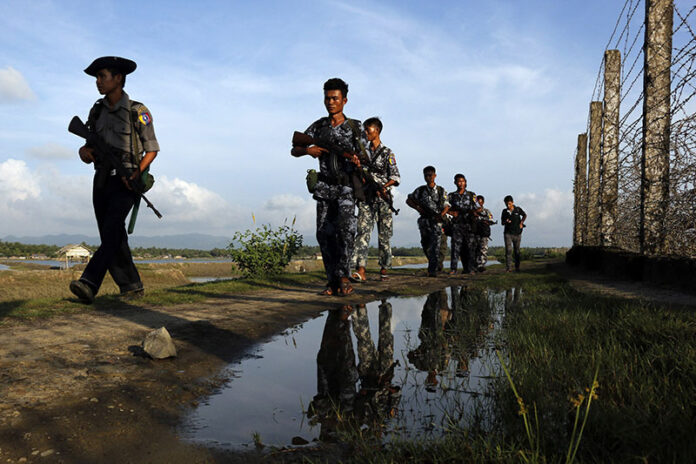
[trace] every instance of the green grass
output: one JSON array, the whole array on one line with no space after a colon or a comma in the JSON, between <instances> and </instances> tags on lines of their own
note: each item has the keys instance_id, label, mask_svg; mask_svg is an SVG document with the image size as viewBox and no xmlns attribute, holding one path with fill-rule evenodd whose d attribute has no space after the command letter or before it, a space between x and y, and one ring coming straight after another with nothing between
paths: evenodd
<instances>
[{"instance_id":1,"label":"green grass","mask_svg":"<svg viewBox=\"0 0 696 464\"><path fill-rule=\"evenodd\" d=\"M380 439L367 440L359 429L342 438L360 462L507 462L565 462L696 462L696 346L696 311L691 308L646 303L641 301L579 292L553 272L540 266L520 273L484 275L468 285L467 318L448 335L455 359L457 346L463 353L477 336L472 327L484 327L487 319L482 311L481 291L487 289L506 290L505 319L494 344L501 351L517 390L529 415L527 427L520 413L520 404L501 368L490 392L494 401L487 412L496 419L488 429L464 420L453 425L441 438L425 442L396 440L385 446ZM597 396L586 410L595 374L598 382ZM579 449L573 461L570 451L576 443ZM534 440L528 439L528 429L532 430ZM582 408L576 407L583 397Z\"/></svg>"},{"instance_id":2,"label":"green grass","mask_svg":"<svg viewBox=\"0 0 696 464\"><path fill-rule=\"evenodd\" d=\"M691 438L696 432L696 354L693 343L696 338L696 314L692 308L668 307L619 298L586 294L575 291L557 277L544 271L528 273L527 283L522 282L524 302L507 313L504 340L513 377L526 404L535 403L544 417L542 424L543 450L554 456L563 450L561 443L567 443L569 432L569 398L583 391L598 367L599 397L590 414L579 455L589 460L626 462L644 458L657 462L693 462L696 457L696 446ZM514 423L516 412L510 391L501 386L499 414L508 422Z\"/></svg>"}]
</instances>

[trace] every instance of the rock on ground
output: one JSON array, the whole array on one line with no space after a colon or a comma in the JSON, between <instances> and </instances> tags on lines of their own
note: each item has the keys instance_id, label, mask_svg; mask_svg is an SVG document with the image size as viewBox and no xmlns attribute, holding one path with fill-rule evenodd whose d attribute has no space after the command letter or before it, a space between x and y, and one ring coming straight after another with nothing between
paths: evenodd
<instances>
[{"instance_id":1,"label":"rock on ground","mask_svg":"<svg viewBox=\"0 0 696 464\"><path fill-rule=\"evenodd\" d=\"M161 359L178 356L177 355L176 349L170 335L164 326L147 334L142 345L144 351L154 359Z\"/></svg>"}]
</instances>

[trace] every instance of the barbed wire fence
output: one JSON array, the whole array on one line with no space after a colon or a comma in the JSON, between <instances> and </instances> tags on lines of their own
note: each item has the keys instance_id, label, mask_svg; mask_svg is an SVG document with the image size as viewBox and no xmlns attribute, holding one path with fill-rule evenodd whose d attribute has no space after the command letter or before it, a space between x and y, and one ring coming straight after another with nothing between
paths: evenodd
<instances>
[{"instance_id":1,"label":"barbed wire fence","mask_svg":"<svg viewBox=\"0 0 696 464\"><path fill-rule=\"evenodd\" d=\"M607 43L594 86L585 133L579 136L576 152L574 245L608 247L654 256L696 257L696 97L696 6L694 2L667 0L626 0Z\"/></svg>"}]
</instances>

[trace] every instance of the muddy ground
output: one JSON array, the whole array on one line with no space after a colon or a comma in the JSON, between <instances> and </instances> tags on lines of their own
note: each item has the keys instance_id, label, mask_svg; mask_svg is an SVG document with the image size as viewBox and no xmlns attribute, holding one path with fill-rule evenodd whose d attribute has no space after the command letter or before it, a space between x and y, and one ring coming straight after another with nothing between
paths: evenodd
<instances>
[{"instance_id":1,"label":"muddy ground","mask_svg":"<svg viewBox=\"0 0 696 464\"><path fill-rule=\"evenodd\" d=\"M294 287L265 289L249 294L213 295L201 303L166 307L141 305L136 301L124 309L90 307L79 313L37 320L7 321L0 330L0 462L143 463L247 462L270 458L252 451L247 455L211 449L183 442L177 437L176 428L183 416L224 383L222 368L231 362L242 359L253 345L338 305L365 302L401 294L425 293L476 278L467 276L428 278L422 276L422 270L408 275L395 275L387 282L372 280L365 284L357 284L355 294L345 298L316 296L323 287L321 282L301 288ZM651 298L645 286L612 282L554 263L553 268L581 290ZM178 358L156 361L142 356L139 346L146 332L165 325L174 339L179 353ZM656 297L659 302L673 297L677 303L693 302L693 297L667 290ZM271 456L283 459L293 459L293 451L282 451Z\"/></svg>"}]
</instances>

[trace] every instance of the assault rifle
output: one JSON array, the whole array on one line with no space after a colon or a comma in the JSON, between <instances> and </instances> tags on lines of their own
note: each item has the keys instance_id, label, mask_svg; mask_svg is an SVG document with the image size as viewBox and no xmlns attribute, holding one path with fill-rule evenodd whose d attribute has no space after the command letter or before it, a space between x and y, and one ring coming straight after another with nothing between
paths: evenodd
<instances>
[{"instance_id":1,"label":"assault rifle","mask_svg":"<svg viewBox=\"0 0 696 464\"><path fill-rule=\"evenodd\" d=\"M105 142L98 134L91 132L78 116L74 116L69 124L68 131L86 140L87 144L94 148L94 152L98 161L104 165L107 169L115 169L119 177L125 178L128 185L133 191L136 194L145 201L147 207L151 208L158 218L162 218L161 214L142 192L142 183L131 179L131 173L122 165L120 157L116 150Z\"/></svg>"},{"instance_id":2,"label":"assault rifle","mask_svg":"<svg viewBox=\"0 0 696 464\"><path fill-rule=\"evenodd\" d=\"M384 201L392 212L396 215L398 215L400 210L395 208L393 202L393 197L390 191L385 189L383 185L375 179L373 175L369 170L369 165L361 161L361 168L359 168L360 176L367 191L371 195L379 195Z\"/></svg>"},{"instance_id":3,"label":"assault rifle","mask_svg":"<svg viewBox=\"0 0 696 464\"><path fill-rule=\"evenodd\" d=\"M312 137L302 132L294 131L292 139L292 144L295 146L300 146L307 147L311 145L315 145L326 149L331 152L341 155L346 158L352 158L354 154L345 150L345 149L338 144L326 139Z\"/></svg>"},{"instance_id":4,"label":"assault rifle","mask_svg":"<svg viewBox=\"0 0 696 464\"><path fill-rule=\"evenodd\" d=\"M426 218L433 219L434 221L443 223L443 225L448 223L452 221L446 216L443 216L437 211L419 201L410 193L407 198L412 204L417 206L420 210L421 214L423 214Z\"/></svg>"}]
</instances>

